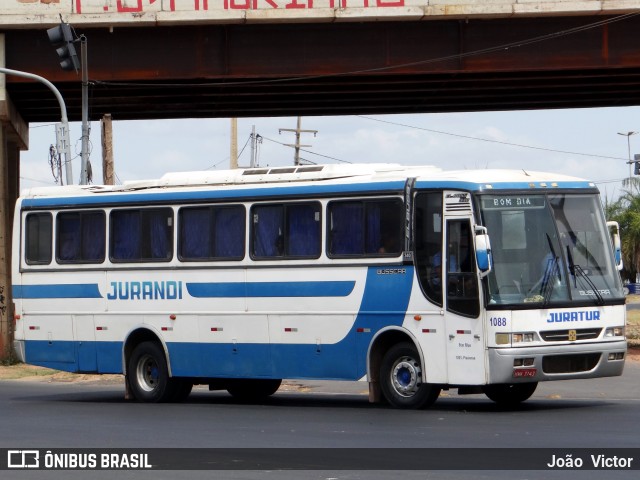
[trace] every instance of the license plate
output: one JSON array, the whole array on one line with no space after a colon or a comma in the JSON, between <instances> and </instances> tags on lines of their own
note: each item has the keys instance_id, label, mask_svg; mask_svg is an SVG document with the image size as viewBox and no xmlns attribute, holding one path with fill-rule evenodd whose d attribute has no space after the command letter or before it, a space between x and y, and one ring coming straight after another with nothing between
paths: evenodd
<instances>
[{"instance_id":1,"label":"license plate","mask_svg":"<svg viewBox=\"0 0 640 480\"><path fill-rule=\"evenodd\" d=\"M525 369L514 369L513 373L513 377L516 378L531 377L535 377L537 372L537 368L527 368Z\"/></svg>"}]
</instances>

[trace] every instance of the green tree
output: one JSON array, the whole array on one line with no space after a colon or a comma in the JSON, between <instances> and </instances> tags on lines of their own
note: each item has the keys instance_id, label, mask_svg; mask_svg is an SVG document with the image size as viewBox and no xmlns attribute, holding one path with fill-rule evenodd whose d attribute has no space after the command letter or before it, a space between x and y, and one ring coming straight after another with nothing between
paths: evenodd
<instances>
[{"instance_id":1,"label":"green tree","mask_svg":"<svg viewBox=\"0 0 640 480\"><path fill-rule=\"evenodd\" d=\"M622 273L623 277L635 283L636 275L640 270L640 178L631 178L623 181L624 189L620 197L613 203L606 202L604 206L606 216L608 220L613 220L619 222L622 246L624 269Z\"/></svg>"}]
</instances>

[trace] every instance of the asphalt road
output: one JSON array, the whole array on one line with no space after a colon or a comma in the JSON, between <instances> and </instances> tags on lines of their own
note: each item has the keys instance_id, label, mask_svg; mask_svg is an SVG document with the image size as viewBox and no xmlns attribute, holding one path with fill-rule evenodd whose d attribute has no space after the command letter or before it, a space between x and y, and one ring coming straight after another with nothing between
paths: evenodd
<instances>
[{"instance_id":1,"label":"asphalt road","mask_svg":"<svg viewBox=\"0 0 640 480\"><path fill-rule=\"evenodd\" d=\"M416 448L550 448L562 455L575 448L639 449L636 462L640 462L640 362L628 362L623 377L542 383L532 398L516 410L501 410L482 395L458 396L454 391L446 392L431 409L423 411L401 411L369 404L365 392L367 384L326 382L290 382L288 390L280 391L262 405L237 404L228 394L197 388L184 404L147 405L124 401L122 385L95 383L57 383L14 381L0 381L0 448L94 448L98 449L121 448L339 448L393 448L409 451ZM416 471L330 471L320 470L288 471L268 469L260 471L188 471L118 472L0 471L0 478L137 478L324 479L385 479L400 476L413 479L470 479L480 478L541 479L637 478L637 471ZM372 451L372 455L394 455L392 450Z\"/></svg>"}]
</instances>

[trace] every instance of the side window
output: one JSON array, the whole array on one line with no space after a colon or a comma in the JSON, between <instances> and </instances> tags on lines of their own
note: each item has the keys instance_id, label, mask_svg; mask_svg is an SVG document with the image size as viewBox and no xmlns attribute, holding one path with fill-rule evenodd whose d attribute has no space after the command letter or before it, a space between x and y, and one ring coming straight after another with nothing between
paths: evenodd
<instances>
[{"instance_id":1,"label":"side window","mask_svg":"<svg viewBox=\"0 0 640 480\"><path fill-rule=\"evenodd\" d=\"M225 260L241 260L244 256L245 232L245 208L241 206L214 206L210 207L196 207L182 208L179 212L179 258L184 261Z\"/></svg>"},{"instance_id":2,"label":"side window","mask_svg":"<svg viewBox=\"0 0 640 480\"><path fill-rule=\"evenodd\" d=\"M90 212L77 212L59 213L56 218L56 256L58 263L64 264L73 263L103 263L105 256L105 214L101 211L94 211Z\"/></svg>"},{"instance_id":3,"label":"side window","mask_svg":"<svg viewBox=\"0 0 640 480\"><path fill-rule=\"evenodd\" d=\"M328 253L331 257L354 256L399 256L402 250L403 203L398 199L391 199L387 200L343 201L335 201L330 203L328 208L329 222L329 238Z\"/></svg>"},{"instance_id":4,"label":"side window","mask_svg":"<svg viewBox=\"0 0 640 480\"><path fill-rule=\"evenodd\" d=\"M299 258L319 258L321 250L321 208L319 202L310 203L267 205L258 205L253 207L251 211L252 225L252 256L257 259L278 258L294 259Z\"/></svg>"},{"instance_id":5,"label":"side window","mask_svg":"<svg viewBox=\"0 0 640 480\"><path fill-rule=\"evenodd\" d=\"M423 192L416 195L414 203L415 210L414 215L414 236L415 260L419 281L425 295L433 304L443 306L442 281L443 277L442 266L442 233L443 229L442 220L442 192Z\"/></svg>"},{"instance_id":6,"label":"side window","mask_svg":"<svg viewBox=\"0 0 640 480\"><path fill-rule=\"evenodd\" d=\"M52 257L52 216L48 213L33 213L27 215L25 221L25 260L28 265L47 265L51 263Z\"/></svg>"},{"instance_id":7,"label":"side window","mask_svg":"<svg viewBox=\"0 0 640 480\"><path fill-rule=\"evenodd\" d=\"M148 209L115 210L111 212L110 221L110 257L113 262L133 262L170 261L173 255L173 211L169 208L152 208Z\"/></svg>"}]
</instances>

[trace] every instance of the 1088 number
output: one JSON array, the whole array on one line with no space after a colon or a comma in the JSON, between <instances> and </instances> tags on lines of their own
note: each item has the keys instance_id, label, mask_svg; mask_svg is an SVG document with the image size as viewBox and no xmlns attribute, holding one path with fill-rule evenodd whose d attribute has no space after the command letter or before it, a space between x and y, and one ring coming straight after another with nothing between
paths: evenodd
<instances>
[{"instance_id":1,"label":"1088 number","mask_svg":"<svg viewBox=\"0 0 640 480\"><path fill-rule=\"evenodd\" d=\"M490 325L493 326L498 326L498 327L507 325L507 319L504 317L491 317L490 320Z\"/></svg>"}]
</instances>

